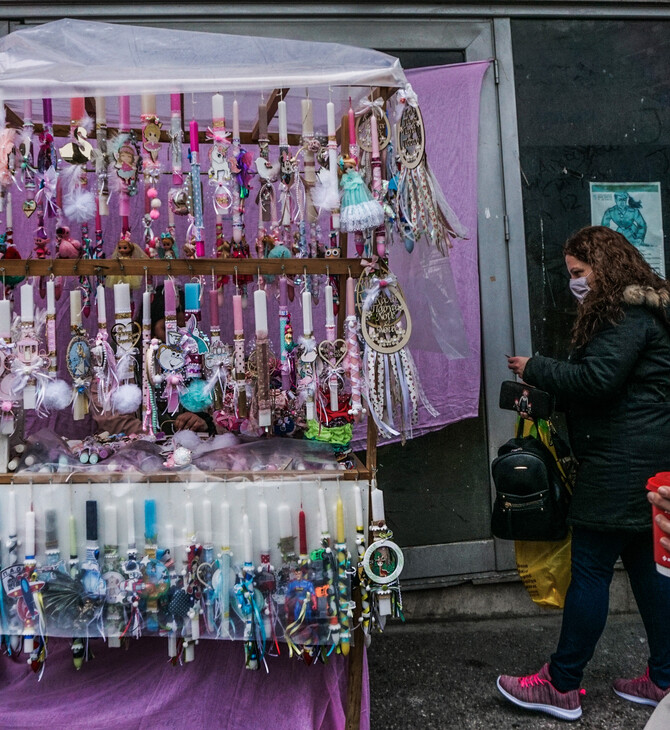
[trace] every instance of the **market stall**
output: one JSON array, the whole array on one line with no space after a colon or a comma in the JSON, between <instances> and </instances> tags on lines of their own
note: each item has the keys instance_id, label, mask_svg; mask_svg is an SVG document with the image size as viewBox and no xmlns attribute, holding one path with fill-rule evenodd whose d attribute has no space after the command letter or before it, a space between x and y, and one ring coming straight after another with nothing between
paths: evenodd
<instances>
[{"instance_id":1,"label":"market stall","mask_svg":"<svg viewBox=\"0 0 670 730\"><path fill-rule=\"evenodd\" d=\"M446 254L454 238L466 235L428 167L420 108L397 60L379 52L328 44L190 33L65 20L11 34L0 43L0 81L6 119L0 130L0 214L2 218L0 328L2 418L0 424L0 529L7 546L2 555L2 635L7 654L25 657L38 675L49 670L48 637L71 638L75 667L82 667L96 639L113 646L162 636L171 663L190 665L203 641L239 640L241 668L272 668L273 660L335 663L327 681L340 682L339 661L348 660L347 722L358 727L366 641L389 615L401 615L399 580L404 560L385 524L382 494L374 480L376 434L407 439L422 407L431 410L410 351L411 313L387 259L388 246L432 246ZM355 428L367 434L366 464L360 463L350 448Z\"/></svg>"}]
</instances>

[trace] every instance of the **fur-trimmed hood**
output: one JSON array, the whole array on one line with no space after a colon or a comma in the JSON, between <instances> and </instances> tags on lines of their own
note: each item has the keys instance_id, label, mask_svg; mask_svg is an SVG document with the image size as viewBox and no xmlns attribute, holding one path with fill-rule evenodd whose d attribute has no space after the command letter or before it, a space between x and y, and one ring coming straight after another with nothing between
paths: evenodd
<instances>
[{"instance_id":1,"label":"fur-trimmed hood","mask_svg":"<svg viewBox=\"0 0 670 730\"><path fill-rule=\"evenodd\" d=\"M624 289L623 296L623 300L626 304L635 305L644 305L651 309L669 308L670 304L670 293L664 289L655 289L652 287L637 285L629 285Z\"/></svg>"}]
</instances>

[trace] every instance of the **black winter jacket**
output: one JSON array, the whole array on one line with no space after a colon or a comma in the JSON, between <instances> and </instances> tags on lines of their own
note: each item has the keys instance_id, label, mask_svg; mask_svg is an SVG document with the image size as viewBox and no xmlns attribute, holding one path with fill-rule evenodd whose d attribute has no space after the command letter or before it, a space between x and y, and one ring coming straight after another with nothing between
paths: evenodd
<instances>
[{"instance_id":1,"label":"black winter jacket","mask_svg":"<svg viewBox=\"0 0 670 730\"><path fill-rule=\"evenodd\" d=\"M571 446L579 464L569 519L571 524L601 531L641 531L651 528L651 508L646 499L646 480L657 472L670 470L670 333L659 314L661 304L657 292L629 285L624 292L624 319L615 325L606 325L584 346L575 350L567 362L540 356L532 357L526 364L523 380L556 395L566 410Z\"/></svg>"}]
</instances>

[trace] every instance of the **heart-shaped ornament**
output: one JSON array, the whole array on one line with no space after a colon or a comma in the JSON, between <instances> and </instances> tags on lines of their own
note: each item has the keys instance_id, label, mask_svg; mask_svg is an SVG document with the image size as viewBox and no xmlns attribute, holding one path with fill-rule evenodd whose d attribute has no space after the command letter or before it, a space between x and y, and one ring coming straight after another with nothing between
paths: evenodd
<instances>
[{"instance_id":1,"label":"heart-shaped ornament","mask_svg":"<svg viewBox=\"0 0 670 730\"><path fill-rule=\"evenodd\" d=\"M327 363L333 363L336 367L340 365L346 355L347 346L345 340L341 339L337 339L333 341L325 340L318 344L318 349L319 355L322 360Z\"/></svg>"},{"instance_id":2,"label":"heart-shaped ornament","mask_svg":"<svg viewBox=\"0 0 670 730\"><path fill-rule=\"evenodd\" d=\"M30 218L35 211L37 206L36 202L33 200L25 200L22 205L22 209L27 218Z\"/></svg>"}]
</instances>

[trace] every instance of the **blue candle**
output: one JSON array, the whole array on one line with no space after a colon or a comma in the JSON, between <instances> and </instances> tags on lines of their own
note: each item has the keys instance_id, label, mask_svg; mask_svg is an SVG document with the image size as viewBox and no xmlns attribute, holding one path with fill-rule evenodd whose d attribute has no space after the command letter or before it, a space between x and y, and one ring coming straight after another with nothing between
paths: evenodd
<instances>
[{"instance_id":1,"label":"blue candle","mask_svg":"<svg viewBox=\"0 0 670 730\"><path fill-rule=\"evenodd\" d=\"M196 282L189 282L184 285L185 299L185 308L187 312L200 312L200 284Z\"/></svg>"},{"instance_id":2,"label":"blue candle","mask_svg":"<svg viewBox=\"0 0 670 730\"><path fill-rule=\"evenodd\" d=\"M152 499L147 499L145 502L145 539L149 541L155 541L157 533L156 532L156 502Z\"/></svg>"}]
</instances>

